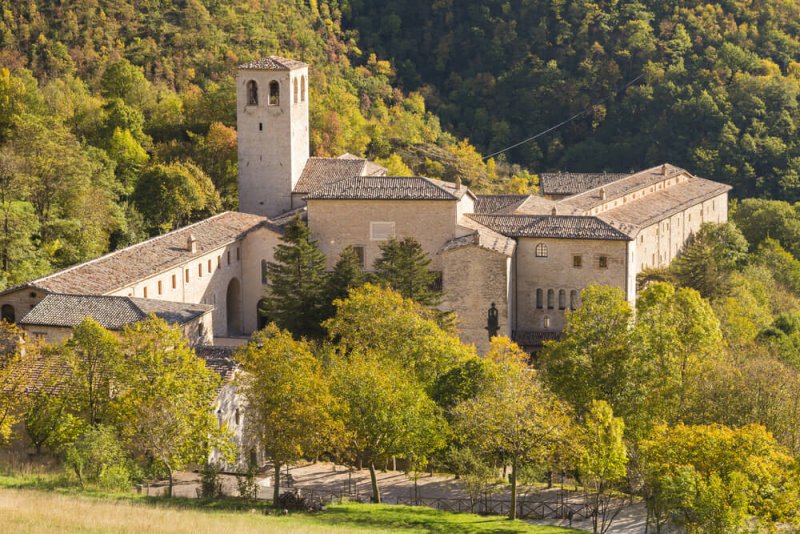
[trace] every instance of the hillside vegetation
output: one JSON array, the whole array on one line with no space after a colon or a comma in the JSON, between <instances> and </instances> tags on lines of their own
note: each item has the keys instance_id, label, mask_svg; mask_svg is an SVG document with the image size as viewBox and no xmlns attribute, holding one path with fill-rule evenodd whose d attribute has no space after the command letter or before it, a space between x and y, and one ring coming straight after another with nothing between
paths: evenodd
<instances>
[{"instance_id":1,"label":"hillside vegetation","mask_svg":"<svg viewBox=\"0 0 800 534\"><path fill-rule=\"evenodd\" d=\"M487 189L499 182L494 165L485 165L473 146L444 132L418 93L405 94L392 86L393 66L361 52L353 34L341 30L338 2L245 0L132 1L112 0L0 0L0 231L0 287L63 267L238 205L234 76L237 63L276 53L311 63L311 153L331 157L346 152L373 158L397 174L416 172L448 180L460 175L470 186ZM531 185L530 176L522 172L514 187L525 190Z\"/></svg>"},{"instance_id":2,"label":"hillside vegetation","mask_svg":"<svg viewBox=\"0 0 800 534\"><path fill-rule=\"evenodd\" d=\"M358 30L361 45L394 62L404 87L420 91L445 125L466 136L487 154L535 134L584 110L588 112L567 126L510 152L508 157L535 170L629 171L669 161L706 177L734 185L738 197L765 196L793 201L800 198L800 146L796 132L800 119L800 4L793 0L765 0L761 1L635 0L610 1L502 0L427 1L423 0L348 0L344 19L347 26Z\"/></svg>"}]
</instances>

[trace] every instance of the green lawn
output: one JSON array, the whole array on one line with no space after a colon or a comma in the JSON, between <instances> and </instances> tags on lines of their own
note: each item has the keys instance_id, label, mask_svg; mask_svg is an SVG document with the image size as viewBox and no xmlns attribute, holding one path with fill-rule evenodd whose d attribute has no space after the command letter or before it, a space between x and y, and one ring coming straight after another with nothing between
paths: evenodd
<instances>
[{"instance_id":1,"label":"green lawn","mask_svg":"<svg viewBox=\"0 0 800 534\"><path fill-rule=\"evenodd\" d=\"M80 492L75 488L59 488L47 479L25 480L0 476L0 523L4 531L23 534L45 532L116 533L165 532L181 534L230 532L245 533L290 533L311 534L331 532L484 533L564 534L575 531L553 527L532 526L520 521L513 522L501 517L486 517L469 514L453 514L422 507L346 503L329 506L326 512L315 514L294 513L287 517L263 515L264 505L257 506L233 499L213 502L190 499L147 498L129 494L105 494L98 492Z\"/></svg>"}]
</instances>

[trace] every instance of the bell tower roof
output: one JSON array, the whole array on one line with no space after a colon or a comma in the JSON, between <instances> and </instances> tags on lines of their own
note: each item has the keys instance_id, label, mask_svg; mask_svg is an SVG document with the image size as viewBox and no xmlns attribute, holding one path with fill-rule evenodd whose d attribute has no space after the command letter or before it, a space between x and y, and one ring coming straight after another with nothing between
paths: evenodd
<instances>
[{"instance_id":1,"label":"bell tower roof","mask_svg":"<svg viewBox=\"0 0 800 534\"><path fill-rule=\"evenodd\" d=\"M302 68L307 68L308 64L296 60L283 58L278 56L269 56L267 57L251 61L237 66L241 70L257 70L280 71L289 71Z\"/></svg>"}]
</instances>

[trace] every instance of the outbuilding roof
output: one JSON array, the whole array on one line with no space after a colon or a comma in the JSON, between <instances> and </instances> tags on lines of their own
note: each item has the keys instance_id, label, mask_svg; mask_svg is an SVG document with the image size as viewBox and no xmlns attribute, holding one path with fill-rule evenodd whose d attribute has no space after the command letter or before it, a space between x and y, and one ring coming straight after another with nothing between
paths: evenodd
<instances>
[{"instance_id":1,"label":"outbuilding roof","mask_svg":"<svg viewBox=\"0 0 800 534\"><path fill-rule=\"evenodd\" d=\"M365 175L367 161L363 159L310 157L307 161L293 192L303 194L312 192L326 185L337 182L350 177Z\"/></svg>"},{"instance_id":2,"label":"outbuilding roof","mask_svg":"<svg viewBox=\"0 0 800 534\"><path fill-rule=\"evenodd\" d=\"M54 273L6 290L3 294L25 287L34 287L55 293L88 294L107 294L182 264L189 260L233 242L255 229L266 226L276 232L281 231L262 216L233 212L225 212L199 222ZM189 236L194 236L196 243L196 252L192 252L188 245Z\"/></svg>"},{"instance_id":3,"label":"outbuilding roof","mask_svg":"<svg viewBox=\"0 0 800 534\"><path fill-rule=\"evenodd\" d=\"M516 208L528 199L530 195L477 195L475 205L475 213L484 214L491 214Z\"/></svg>"},{"instance_id":4,"label":"outbuilding roof","mask_svg":"<svg viewBox=\"0 0 800 534\"><path fill-rule=\"evenodd\" d=\"M355 176L324 186L308 195L306 200L459 200L468 190L466 186L420 177L366 176Z\"/></svg>"},{"instance_id":5,"label":"outbuilding roof","mask_svg":"<svg viewBox=\"0 0 800 534\"><path fill-rule=\"evenodd\" d=\"M309 67L307 63L295 60L272 55L274 56L269 56L242 64L239 65L238 69L253 70L292 70L305 67Z\"/></svg>"},{"instance_id":6,"label":"outbuilding roof","mask_svg":"<svg viewBox=\"0 0 800 534\"><path fill-rule=\"evenodd\" d=\"M57 294L48 294L18 323L23 326L76 327L86 318L90 317L109 330L120 330L128 325L142 320L152 313L170 323L184 324L212 310L214 306L199 304L190 304L116 296Z\"/></svg>"},{"instance_id":7,"label":"outbuilding roof","mask_svg":"<svg viewBox=\"0 0 800 534\"><path fill-rule=\"evenodd\" d=\"M555 195L562 196L579 194L594 188L599 187L630 176L630 173L584 173L559 172L555 173L541 173L539 176L540 180L539 184L542 195Z\"/></svg>"},{"instance_id":8,"label":"outbuilding roof","mask_svg":"<svg viewBox=\"0 0 800 534\"><path fill-rule=\"evenodd\" d=\"M516 246L516 242L512 239L497 232L479 223L473 219L468 217L463 217L459 222L459 226L467 230L472 230L472 232L462 236L451 239L441 248L440 252L445 252L468 246L475 246L508 256L512 256Z\"/></svg>"}]
</instances>

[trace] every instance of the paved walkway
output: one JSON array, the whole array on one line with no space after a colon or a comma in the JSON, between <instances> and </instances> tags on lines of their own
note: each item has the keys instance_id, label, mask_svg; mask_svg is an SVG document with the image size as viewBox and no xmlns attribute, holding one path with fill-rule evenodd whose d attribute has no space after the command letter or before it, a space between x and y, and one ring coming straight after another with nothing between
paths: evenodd
<instances>
[{"instance_id":1,"label":"paved walkway","mask_svg":"<svg viewBox=\"0 0 800 534\"><path fill-rule=\"evenodd\" d=\"M282 469L281 488L297 487L317 494L350 495L367 502L372 494L368 469L350 470L346 467L325 462L303 464L288 468L292 486L287 485L286 469ZM467 499L468 495L461 481L449 475L421 473L417 480L418 494L426 501L437 499ZM377 475L383 502L389 504L407 502L414 498L414 482L410 475L399 471L378 471ZM646 513L643 504L631 504L623 509L608 532L612 534L643 534ZM562 490L558 488L524 488L519 494L532 500L551 503L568 502L577 504L583 502L582 494ZM195 498L199 489L199 473L181 472L176 475L174 495ZM259 483L258 498L271 499L273 490L271 473L261 473L257 476ZM235 476L222 474L223 492L227 495L235 496L239 495ZM166 483L160 482L142 490L152 495L164 494ZM549 519L530 521L535 524L569 526L568 520ZM510 497L506 486L489 497L495 501L509 501ZM572 527L591 531L591 522L575 520Z\"/></svg>"}]
</instances>

